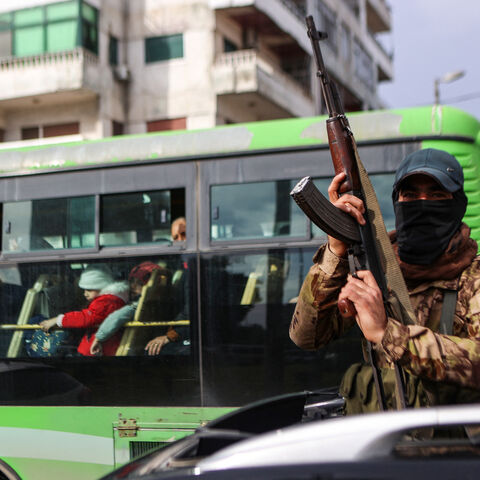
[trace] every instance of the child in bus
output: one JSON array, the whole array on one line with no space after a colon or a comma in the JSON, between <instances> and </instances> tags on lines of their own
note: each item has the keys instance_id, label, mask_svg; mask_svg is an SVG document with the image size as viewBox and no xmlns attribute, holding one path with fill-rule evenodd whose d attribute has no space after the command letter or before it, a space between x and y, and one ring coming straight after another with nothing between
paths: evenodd
<instances>
[{"instance_id":1,"label":"child in bus","mask_svg":"<svg viewBox=\"0 0 480 480\"><path fill-rule=\"evenodd\" d=\"M126 282L115 282L110 272L103 268L93 267L85 270L80 276L79 287L83 289L85 298L90 302L87 308L80 311L72 311L41 322L40 326L44 333L55 327L64 328L82 328L86 330L77 349L78 353L85 356L91 356L90 347L93 342L95 333L98 327L109 314L124 306L128 298L128 286ZM104 345L105 354L114 355L120 341L120 336L112 336Z\"/></svg>"},{"instance_id":2,"label":"child in bus","mask_svg":"<svg viewBox=\"0 0 480 480\"><path fill-rule=\"evenodd\" d=\"M91 344L90 351L90 355L110 355L105 347L110 338L127 323L134 320L139 298L142 292L143 286L147 284L153 271L162 268L158 265L150 261L145 261L132 269L129 275L129 281L131 302L112 313L108 316L97 331ZM173 328L170 328L165 335L157 337L162 344L162 346L170 342L174 342L178 340L179 336Z\"/></svg>"}]
</instances>

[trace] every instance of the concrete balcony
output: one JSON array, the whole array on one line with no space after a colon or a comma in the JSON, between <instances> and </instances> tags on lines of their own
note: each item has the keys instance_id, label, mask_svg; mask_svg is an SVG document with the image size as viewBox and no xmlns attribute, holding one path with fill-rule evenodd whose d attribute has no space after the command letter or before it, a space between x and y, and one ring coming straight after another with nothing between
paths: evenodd
<instances>
[{"instance_id":1,"label":"concrete balcony","mask_svg":"<svg viewBox=\"0 0 480 480\"><path fill-rule=\"evenodd\" d=\"M383 32L391 30L391 14L390 9L388 5L385 0L367 0L366 4L367 12L367 27L371 32L376 33Z\"/></svg>"},{"instance_id":2,"label":"concrete balcony","mask_svg":"<svg viewBox=\"0 0 480 480\"><path fill-rule=\"evenodd\" d=\"M35 103L41 102L50 105L79 101L96 96L100 89L101 75L97 56L82 48L78 48L74 50L51 53L28 57L15 58L11 57L0 59L0 109L17 108L31 105L33 97Z\"/></svg>"},{"instance_id":3,"label":"concrete balcony","mask_svg":"<svg viewBox=\"0 0 480 480\"><path fill-rule=\"evenodd\" d=\"M218 56L214 68L214 87L216 96L229 95L249 94L250 102L259 104L259 110L265 107L284 111L289 116L299 117L314 115L315 111L313 99L302 86L294 78L282 71L267 59L254 50L242 50L229 53L224 53Z\"/></svg>"},{"instance_id":4,"label":"concrete balcony","mask_svg":"<svg viewBox=\"0 0 480 480\"><path fill-rule=\"evenodd\" d=\"M285 47L298 49L307 52L311 52L310 41L305 32L304 10L291 0L281 0L277 1L267 0L208 0L211 8L221 11L234 22L241 26L244 31L251 30L263 35L263 39L269 46L273 50L280 54Z\"/></svg>"}]
</instances>

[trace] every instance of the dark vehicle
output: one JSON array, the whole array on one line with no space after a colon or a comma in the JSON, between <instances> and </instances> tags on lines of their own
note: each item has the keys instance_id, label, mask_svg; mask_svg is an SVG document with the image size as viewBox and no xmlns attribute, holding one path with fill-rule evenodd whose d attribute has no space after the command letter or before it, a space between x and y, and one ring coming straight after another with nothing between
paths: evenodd
<instances>
[{"instance_id":1,"label":"dark vehicle","mask_svg":"<svg viewBox=\"0 0 480 480\"><path fill-rule=\"evenodd\" d=\"M337 389L331 388L312 392L306 391L282 395L255 402L220 417L197 429L194 434L175 442L168 446L150 453L125 465L106 476L101 480L111 480L123 478L141 478L152 473L180 471L194 467L202 460L229 446L265 433L278 430L293 425L323 419L332 418L343 414L344 399L338 395Z\"/></svg>"}]
</instances>

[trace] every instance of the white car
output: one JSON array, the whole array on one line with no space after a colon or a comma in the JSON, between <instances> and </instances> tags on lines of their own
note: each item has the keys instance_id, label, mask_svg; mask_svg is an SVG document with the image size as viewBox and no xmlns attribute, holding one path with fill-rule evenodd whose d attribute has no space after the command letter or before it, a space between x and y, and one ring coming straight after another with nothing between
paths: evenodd
<instances>
[{"instance_id":1,"label":"white car","mask_svg":"<svg viewBox=\"0 0 480 480\"><path fill-rule=\"evenodd\" d=\"M322 462L357 462L405 456L425 456L427 448L431 450L431 455L447 454L448 447L457 454L461 448L464 454L476 451L477 456L480 452L480 405L466 405L444 407L413 409L367 414L349 417L341 417L319 422L313 422L285 428L237 443L221 450L197 463L195 472L200 473L214 471L243 468L291 465L293 459L296 465L307 464L318 464ZM434 435L433 430L452 433L447 436Z\"/></svg>"}]
</instances>

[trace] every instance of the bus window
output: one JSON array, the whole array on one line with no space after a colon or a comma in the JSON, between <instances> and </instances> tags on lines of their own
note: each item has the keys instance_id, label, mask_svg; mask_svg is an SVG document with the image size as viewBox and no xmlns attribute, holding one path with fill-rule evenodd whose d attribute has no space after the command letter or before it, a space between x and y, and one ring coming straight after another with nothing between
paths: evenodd
<instances>
[{"instance_id":1,"label":"bus window","mask_svg":"<svg viewBox=\"0 0 480 480\"><path fill-rule=\"evenodd\" d=\"M173 190L139 192L107 195L101 196L101 213L100 246L124 246L158 242L171 243L171 235L170 230L171 222L177 217L185 215L185 189L175 189Z\"/></svg>"},{"instance_id":2,"label":"bus window","mask_svg":"<svg viewBox=\"0 0 480 480\"><path fill-rule=\"evenodd\" d=\"M360 336L352 331L352 335L340 339L317 352L305 352L297 348L289 338L289 327L301 285L310 266L316 248L301 249L271 249L262 253L214 254L204 257L202 265L202 285L209 285L202 293L202 343L204 358L205 404L242 404L268 396L326 385L337 385L348 365L361 358Z\"/></svg>"},{"instance_id":3,"label":"bus window","mask_svg":"<svg viewBox=\"0 0 480 480\"><path fill-rule=\"evenodd\" d=\"M148 258L133 258L89 263L63 262L19 264L15 273L6 268L0 269L1 278L6 280L0 286L2 316L0 332L0 356L11 358L89 356L79 346L86 334L90 338L100 326L105 327L104 336L110 347L104 354L117 357L155 355L190 355L190 311L188 258L181 255ZM84 296L84 290L79 287L79 279L84 271L107 272L107 278L112 281L101 292L110 294L107 300L111 301L111 296L122 298L122 302L116 302L113 314L118 314L122 306L127 306L121 319L96 318L95 324L81 324L82 317L76 316L70 328L58 329L55 325L47 335L37 327L43 320L74 312L84 311L87 318L89 312L89 302ZM148 270L138 267L148 264Z\"/></svg>"},{"instance_id":4,"label":"bus window","mask_svg":"<svg viewBox=\"0 0 480 480\"><path fill-rule=\"evenodd\" d=\"M386 174L371 174L369 177L373 186L379 203L384 221L387 231L395 229L395 218L391 194L393 186L394 176L393 172ZM328 187L331 181L331 177L313 180L318 189L328 198ZM325 233L312 223L312 236L318 238L325 237Z\"/></svg>"},{"instance_id":5,"label":"bus window","mask_svg":"<svg viewBox=\"0 0 480 480\"><path fill-rule=\"evenodd\" d=\"M3 223L2 244L4 252L24 252L46 250L83 248L93 248L95 244L95 196L52 199L43 199L18 202L4 203L3 212Z\"/></svg>"},{"instance_id":6,"label":"bus window","mask_svg":"<svg viewBox=\"0 0 480 480\"><path fill-rule=\"evenodd\" d=\"M276 181L216 186L211 186L211 240L216 241L230 241L234 240L267 238L280 236L297 237L305 237L306 228L305 217L291 199L289 194L295 184L294 180Z\"/></svg>"}]
</instances>

